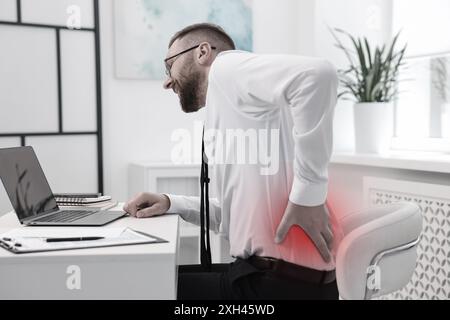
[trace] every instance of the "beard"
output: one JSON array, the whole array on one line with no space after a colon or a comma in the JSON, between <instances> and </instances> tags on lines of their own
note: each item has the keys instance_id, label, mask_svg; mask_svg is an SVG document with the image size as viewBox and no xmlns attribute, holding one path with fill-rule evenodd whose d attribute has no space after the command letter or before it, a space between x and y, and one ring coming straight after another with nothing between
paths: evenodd
<instances>
[{"instance_id":1,"label":"beard","mask_svg":"<svg viewBox=\"0 0 450 320\"><path fill-rule=\"evenodd\" d=\"M192 69L186 71L187 76L183 77L183 81L178 81L178 93L181 107L184 112L189 113L197 111L204 106L205 102L205 96L201 91L203 80L203 75L200 71L196 71Z\"/></svg>"}]
</instances>

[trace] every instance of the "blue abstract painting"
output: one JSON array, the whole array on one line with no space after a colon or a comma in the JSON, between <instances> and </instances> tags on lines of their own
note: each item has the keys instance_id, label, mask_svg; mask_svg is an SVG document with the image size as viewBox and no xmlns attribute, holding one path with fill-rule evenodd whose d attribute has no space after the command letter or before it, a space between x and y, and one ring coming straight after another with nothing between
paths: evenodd
<instances>
[{"instance_id":1,"label":"blue abstract painting","mask_svg":"<svg viewBox=\"0 0 450 320\"><path fill-rule=\"evenodd\" d=\"M114 4L115 50L115 65L116 77L132 79L150 79L159 80L164 78L164 65L163 61L166 55L169 41L173 34L188 25L201 22L210 22L220 25L235 41L237 49L251 51L253 46L252 27L252 17L251 0L121 0L115 0Z\"/></svg>"}]
</instances>

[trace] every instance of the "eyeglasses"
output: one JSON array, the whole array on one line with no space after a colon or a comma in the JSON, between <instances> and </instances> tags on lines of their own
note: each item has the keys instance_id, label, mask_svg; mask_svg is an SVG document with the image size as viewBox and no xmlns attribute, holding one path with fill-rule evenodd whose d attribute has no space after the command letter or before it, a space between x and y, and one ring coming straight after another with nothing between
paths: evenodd
<instances>
[{"instance_id":1,"label":"eyeglasses","mask_svg":"<svg viewBox=\"0 0 450 320\"><path fill-rule=\"evenodd\" d=\"M171 69L175 61L170 65L166 62L168 61L183 54L195 49L199 47L202 44L199 44L180 52L165 59L164 58L165 68L165 74L169 77L171 77ZM217 47L211 46L211 49L215 50L216 48Z\"/></svg>"}]
</instances>

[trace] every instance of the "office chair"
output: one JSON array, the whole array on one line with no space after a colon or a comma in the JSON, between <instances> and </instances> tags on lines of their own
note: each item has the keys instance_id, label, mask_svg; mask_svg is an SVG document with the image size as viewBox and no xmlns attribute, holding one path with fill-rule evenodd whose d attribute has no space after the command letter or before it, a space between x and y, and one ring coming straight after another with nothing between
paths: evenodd
<instances>
[{"instance_id":1,"label":"office chair","mask_svg":"<svg viewBox=\"0 0 450 320\"><path fill-rule=\"evenodd\" d=\"M338 248L336 259L336 275L340 298L346 300L358 300L375 298L403 288L409 281L415 269L417 256L416 251L422 228L422 217L419 207L415 204L407 202L399 202L393 204L383 205L350 214L341 219L340 223L344 236Z\"/></svg>"}]
</instances>

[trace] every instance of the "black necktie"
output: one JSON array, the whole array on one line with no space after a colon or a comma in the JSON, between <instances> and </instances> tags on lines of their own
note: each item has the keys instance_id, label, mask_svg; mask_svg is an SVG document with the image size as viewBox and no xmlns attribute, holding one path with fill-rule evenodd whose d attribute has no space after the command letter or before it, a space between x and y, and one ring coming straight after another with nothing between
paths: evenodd
<instances>
[{"instance_id":1,"label":"black necktie","mask_svg":"<svg viewBox=\"0 0 450 320\"><path fill-rule=\"evenodd\" d=\"M208 159L205 153L204 140L204 130L203 128L202 139L202 158L200 180L201 187L201 191L200 198L201 196L200 206L200 256L201 264L205 271L211 271L211 252L210 247L209 224L210 223L209 216L209 194L208 185L210 181L208 175Z\"/></svg>"}]
</instances>

